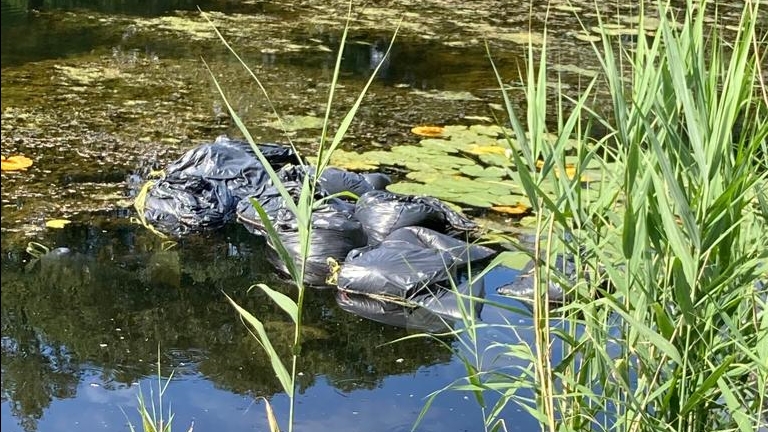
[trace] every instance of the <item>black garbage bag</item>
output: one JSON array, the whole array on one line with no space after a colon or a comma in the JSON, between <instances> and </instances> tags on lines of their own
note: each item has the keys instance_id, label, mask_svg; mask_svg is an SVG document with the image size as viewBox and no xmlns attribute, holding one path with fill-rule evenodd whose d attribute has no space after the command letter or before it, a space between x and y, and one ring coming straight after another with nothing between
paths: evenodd
<instances>
[{"instance_id":1,"label":"black garbage bag","mask_svg":"<svg viewBox=\"0 0 768 432\"><path fill-rule=\"evenodd\" d=\"M318 179L322 194L333 195L345 192L350 192L358 197L372 190L384 190L391 182L390 177L382 173L370 173L362 174L351 172L335 167L327 167ZM304 167L292 165L287 165L277 173L283 182L290 181L302 182L306 172L313 176L316 174L316 168L311 166Z\"/></svg>"},{"instance_id":2,"label":"black garbage bag","mask_svg":"<svg viewBox=\"0 0 768 432\"><path fill-rule=\"evenodd\" d=\"M337 284L339 289L354 293L379 296L398 300L411 301L420 293L429 288L449 286L450 280L459 281L459 271L471 263L479 264L475 271L480 272L480 263L495 254L494 250L481 246L468 244L461 240L434 231L424 227L405 227L395 231L388 236L377 246L357 249L350 252L338 273Z\"/></svg>"},{"instance_id":3,"label":"black garbage bag","mask_svg":"<svg viewBox=\"0 0 768 432\"><path fill-rule=\"evenodd\" d=\"M147 184L146 192L137 196L136 207L145 222L164 233L180 236L190 233L220 228L234 217L237 203L246 196L258 194L269 185L269 176L249 144L245 142L220 137L214 142L201 145L189 151L166 168L163 179ZM275 170L287 163L298 161L290 148L273 144L263 144L258 147Z\"/></svg>"},{"instance_id":4,"label":"black garbage bag","mask_svg":"<svg viewBox=\"0 0 768 432\"><path fill-rule=\"evenodd\" d=\"M330 198L325 200L313 212L311 220L310 248L306 263L304 282L310 285L319 286L327 285L326 280L330 274L327 258L332 258L336 261L342 261L351 250L366 245L367 239L361 223L354 218L354 205L336 198ZM253 197L262 207L275 228L283 245L296 264L300 263L301 251L297 220L295 215L286 205L285 201L276 188L270 187L258 196ZM249 199L241 200L237 207L237 219L250 231L258 235L267 236L267 232L261 219ZM301 182L289 180L283 183L295 201L301 192ZM272 260L282 271L287 272L287 268L281 260ZM275 246L269 239L268 243L274 250ZM319 199L324 198L322 194L315 197Z\"/></svg>"},{"instance_id":5,"label":"black garbage bag","mask_svg":"<svg viewBox=\"0 0 768 432\"><path fill-rule=\"evenodd\" d=\"M368 236L369 245L376 245L391 233L400 228L411 226L422 226L444 234L453 235L474 230L478 227L475 223L453 210L440 200L432 197L401 195L386 191L375 190L363 194L357 202L355 212L355 216L362 224Z\"/></svg>"},{"instance_id":6,"label":"black garbage bag","mask_svg":"<svg viewBox=\"0 0 768 432\"><path fill-rule=\"evenodd\" d=\"M326 168L318 179L321 186L327 193L332 195L342 192L350 192L359 197L368 192L375 190L384 190L391 182L391 178L385 174L379 173L358 174L333 167Z\"/></svg>"}]
</instances>

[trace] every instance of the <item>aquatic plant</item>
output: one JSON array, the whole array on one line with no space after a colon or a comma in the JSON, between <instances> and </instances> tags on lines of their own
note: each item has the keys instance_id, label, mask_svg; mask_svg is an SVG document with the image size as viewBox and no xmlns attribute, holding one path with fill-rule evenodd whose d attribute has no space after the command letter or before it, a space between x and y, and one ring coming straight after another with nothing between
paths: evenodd
<instances>
[{"instance_id":1,"label":"aquatic plant","mask_svg":"<svg viewBox=\"0 0 768 432\"><path fill-rule=\"evenodd\" d=\"M160 361L160 351L158 346L157 375L157 393L150 387L149 403L141 388L139 388L139 394L137 395L138 405L137 409L141 418L142 428L143 432L173 432L172 428L174 416L170 404L167 409L167 414L164 414L163 397L173 377L173 371L163 383ZM137 431L133 424L129 421L128 425L131 432ZM192 423L186 432L193 432L194 428L194 423Z\"/></svg>"},{"instance_id":2,"label":"aquatic plant","mask_svg":"<svg viewBox=\"0 0 768 432\"><path fill-rule=\"evenodd\" d=\"M559 88L557 119L547 119L548 75L546 32L540 47L529 46L524 80L527 108L521 118L494 66L513 131L509 155L537 218L535 258L535 294L531 307L534 341L492 345L487 351L477 352L477 333L486 325L467 318L464 330L455 333L464 340L466 376L445 388L472 393L482 410L486 430L507 430L503 410L514 403L539 420L542 430L710 431L725 430L753 431L766 424L768 377L768 319L765 281L768 277L768 172L766 166L768 134L768 86L761 80L766 36L756 30L759 2L746 1L738 30L727 34L715 25L707 26L707 17L716 3L689 0L680 12L662 1L658 6L658 26L645 28L642 9L637 32L641 36L630 46L620 44L607 32L593 45L603 73L591 81L578 100L569 100ZM578 178L592 161L603 161L598 195L591 200ZM611 106L607 113L589 107L592 87L604 82L609 92ZM553 263L556 253L572 254L578 270L575 280L564 279ZM569 301L553 315L548 297L549 282L565 287ZM481 359L492 354L530 366L511 367ZM576 155L574 176L556 175L567 170L566 156ZM592 125L599 124L609 132L598 140L590 140ZM567 152L565 141L575 137L576 148ZM556 140L547 139L548 125L554 125ZM513 334L519 330L510 324L499 327ZM496 265L512 257L502 253Z\"/></svg>"}]
</instances>

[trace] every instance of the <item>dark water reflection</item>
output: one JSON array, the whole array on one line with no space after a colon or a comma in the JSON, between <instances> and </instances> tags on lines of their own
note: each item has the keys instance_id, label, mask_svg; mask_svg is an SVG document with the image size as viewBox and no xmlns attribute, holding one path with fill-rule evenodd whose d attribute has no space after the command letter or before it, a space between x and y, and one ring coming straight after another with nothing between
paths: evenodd
<instances>
[{"instance_id":1,"label":"dark water reflection","mask_svg":"<svg viewBox=\"0 0 768 432\"><path fill-rule=\"evenodd\" d=\"M159 344L164 375L174 372L181 384L172 383L170 400L182 419L190 416L206 423L206 412L199 412L172 397L184 388L194 393L206 392L214 407L223 399L272 397L281 392L262 349L246 332L221 293L227 293L264 321L276 347L284 356L291 336L286 316L265 297L247 289L255 280L292 293L264 259L264 243L237 226L213 236L188 239L168 251L160 241L138 225L96 220L88 224L73 224L40 240L48 245L72 247L71 253L30 263L30 256L18 248L4 249L2 261L2 376L3 408L13 416L3 416L3 431L19 422L25 430L50 430L59 428L47 421L50 412L65 399L79 400L84 410L97 408L86 394L98 391L113 411L122 404L134 405L119 395L136 393L136 384L154 375ZM306 329L299 389L306 410L322 409L340 416L329 402L311 395L326 391L336 400L410 391L389 383L397 377L427 374L418 394L401 395L410 404L409 412L420 409L420 398L436 388L426 382L441 381L442 369L451 370L451 354L430 339L415 339L393 344L386 343L408 334L403 330L362 320L337 308L332 291L309 291L305 311ZM122 427L126 419L109 418L110 429ZM255 424L261 423L261 408L247 417ZM468 415L468 426L478 419Z\"/></svg>"}]
</instances>

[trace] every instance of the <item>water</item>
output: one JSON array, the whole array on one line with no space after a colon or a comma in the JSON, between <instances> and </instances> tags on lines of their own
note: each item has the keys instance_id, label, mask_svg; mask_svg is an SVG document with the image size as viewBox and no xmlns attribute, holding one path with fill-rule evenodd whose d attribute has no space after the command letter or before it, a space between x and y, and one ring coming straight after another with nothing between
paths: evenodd
<instances>
[{"instance_id":1,"label":"water","mask_svg":"<svg viewBox=\"0 0 768 432\"><path fill-rule=\"evenodd\" d=\"M256 279L290 292L264 259L264 244L237 226L206 238L192 238L167 252L161 242L139 226L102 216L84 224L74 223L39 239L50 246L78 245L66 259L32 262L18 247L4 250L2 271L3 385L3 430L125 430L126 417L136 422L136 398L140 387L146 396L156 383L158 345L163 376L175 373L164 400L171 401L178 425L194 422L198 430L264 430L263 411L257 397L269 397L280 415L285 414L286 402L260 348L246 332L221 293L225 292L264 320L277 347L287 347L290 328L285 316L265 297L246 290ZM337 308L332 291L309 291L306 307L306 340L300 378L299 423L311 430L355 430L358 422L372 422L366 430L406 430L416 418L425 396L461 374L461 367L443 347L428 338L383 345L407 334L405 330L366 321ZM454 393L441 398L427 417L425 430L442 430L460 425L472 431L479 420L473 401ZM386 421L380 419L381 410L387 411Z\"/></svg>"},{"instance_id":2,"label":"water","mask_svg":"<svg viewBox=\"0 0 768 432\"><path fill-rule=\"evenodd\" d=\"M170 250L156 237L132 220L130 175L161 167L190 147L222 133L237 135L201 58L207 62L258 141L284 140L280 132L264 125L272 111L254 83L196 13L197 4L206 11L265 84L277 110L283 114L322 115L346 9L346 2L253 2L158 0L149 2L19 1L2 1L2 155L24 153L35 162L26 173L2 173L2 427L3 431L128 430L127 422L139 425L136 395L156 393L158 352L163 382L174 372L163 401L172 405L176 430L185 430L193 423L196 430L267 430L261 397L270 399L280 419L287 418L287 403L266 359L221 293L225 292L264 321L280 350L288 345L288 318L264 296L247 290L256 280L290 293L290 289L265 259L264 243L237 227L208 236L188 238ZM343 61L335 118L341 118L380 58L401 15L406 20L380 77L374 83L343 146L347 148L384 148L414 141L409 128L419 124L469 124L477 117L499 115L497 84L485 55L486 38L516 102L522 99L517 72L525 49L519 38L528 31L528 4L460 3L440 7L406 2L387 9L370 5L356 10ZM311 291L308 295L297 417L298 431L362 430L388 432L410 430L429 394L465 374L459 360L431 339L413 339L388 345L409 331L362 319L338 309L332 291ZM553 61L564 66L566 88L576 94L590 65L590 47L572 37L577 28L570 11L552 11ZM481 417L472 396L448 392L437 398L419 430L479 430ZM32 263L25 249L29 241L73 250L65 260ZM512 405L504 415L511 430L533 430L538 424ZM312 151L318 131L297 131L293 137L301 149ZM524 339L527 319L484 310L484 320L519 322ZM491 273L485 287L495 301L494 288L515 275L512 271ZM45 229L44 221L59 218L74 220L62 230ZM591 1L581 5L588 26L595 22ZM544 11L536 5L532 25L540 27ZM511 335L490 333L485 340L511 340ZM605 1L604 13L619 11L616 5Z\"/></svg>"}]
</instances>

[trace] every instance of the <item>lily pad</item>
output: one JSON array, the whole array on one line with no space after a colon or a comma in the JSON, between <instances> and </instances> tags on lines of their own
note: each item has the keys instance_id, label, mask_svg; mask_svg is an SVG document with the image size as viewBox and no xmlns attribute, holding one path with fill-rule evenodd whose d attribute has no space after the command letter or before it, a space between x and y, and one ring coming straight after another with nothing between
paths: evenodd
<instances>
[{"instance_id":1,"label":"lily pad","mask_svg":"<svg viewBox=\"0 0 768 432\"><path fill-rule=\"evenodd\" d=\"M499 167L513 167L514 165L510 159L504 155L494 154L485 154L483 155L479 155L480 160L487 165L491 165Z\"/></svg>"},{"instance_id":2,"label":"lily pad","mask_svg":"<svg viewBox=\"0 0 768 432\"><path fill-rule=\"evenodd\" d=\"M381 162L375 156L381 156L370 152L363 153L351 152L338 149L333 152L330 162L331 165L354 171L361 171L374 170L378 169ZM316 160L309 159L311 163L316 163Z\"/></svg>"},{"instance_id":3,"label":"lily pad","mask_svg":"<svg viewBox=\"0 0 768 432\"><path fill-rule=\"evenodd\" d=\"M443 135L446 136L451 137L456 134L468 130L468 127L463 125L447 125L443 128L444 130Z\"/></svg>"},{"instance_id":4,"label":"lily pad","mask_svg":"<svg viewBox=\"0 0 768 432\"><path fill-rule=\"evenodd\" d=\"M498 138L506 134L508 136L512 134L512 130L506 130L501 127L497 125L483 125L479 124L477 125L473 125L469 127L469 130L479 135L483 135L488 136L494 138Z\"/></svg>"},{"instance_id":5,"label":"lily pad","mask_svg":"<svg viewBox=\"0 0 768 432\"><path fill-rule=\"evenodd\" d=\"M445 129L439 126L418 126L411 129L411 132L416 135L427 137L439 137L443 136Z\"/></svg>"},{"instance_id":6,"label":"lily pad","mask_svg":"<svg viewBox=\"0 0 768 432\"><path fill-rule=\"evenodd\" d=\"M421 146L411 145L400 145L398 146L392 147L391 152L396 154L407 155L410 157L417 158L417 159L431 157L437 155L443 155L446 153L438 149L432 148L426 148Z\"/></svg>"},{"instance_id":7,"label":"lily pad","mask_svg":"<svg viewBox=\"0 0 768 432\"><path fill-rule=\"evenodd\" d=\"M508 149L504 147L497 145L489 145L471 144L462 150L464 151L477 156L490 154L499 155L505 155Z\"/></svg>"},{"instance_id":8,"label":"lily pad","mask_svg":"<svg viewBox=\"0 0 768 432\"><path fill-rule=\"evenodd\" d=\"M488 198L493 198L489 195L477 194L467 194L455 198L450 201L466 204L474 207L483 208L489 208L493 206L492 201Z\"/></svg>"},{"instance_id":9,"label":"lily pad","mask_svg":"<svg viewBox=\"0 0 768 432\"><path fill-rule=\"evenodd\" d=\"M526 196L518 195L501 195L494 197L493 202L495 205L502 206L519 206L524 207L528 210L531 206L531 203Z\"/></svg>"},{"instance_id":10,"label":"lily pad","mask_svg":"<svg viewBox=\"0 0 768 432\"><path fill-rule=\"evenodd\" d=\"M1 163L1 171L18 171L25 170L33 164L33 161L29 158L25 156L21 155L16 155L8 157L2 156Z\"/></svg>"},{"instance_id":11,"label":"lily pad","mask_svg":"<svg viewBox=\"0 0 768 432\"><path fill-rule=\"evenodd\" d=\"M491 210L500 213L511 215L521 215L527 213L531 208L523 205L515 205L513 206L495 206L491 207Z\"/></svg>"},{"instance_id":12,"label":"lily pad","mask_svg":"<svg viewBox=\"0 0 768 432\"><path fill-rule=\"evenodd\" d=\"M469 159L461 157L455 156L446 155L442 155L429 159L429 161L437 166L450 167L457 167L465 165L472 165L476 163Z\"/></svg>"},{"instance_id":13,"label":"lily pad","mask_svg":"<svg viewBox=\"0 0 768 432\"><path fill-rule=\"evenodd\" d=\"M581 41L588 42L597 42L601 40L601 37L593 35L583 32L578 32L573 35L574 38Z\"/></svg>"},{"instance_id":14,"label":"lily pad","mask_svg":"<svg viewBox=\"0 0 768 432\"><path fill-rule=\"evenodd\" d=\"M423 170L419 171L413 171L406 174L406 178L423 183L428 184L436 182L444 181L447 179L451 179L455 176L461 174L457 171L452 170L440 171L428 171Z\"/></svg>"},{"instance_id":15,"label":"lily pad","mask_svg":"<svg viewBox=\"0 0 768 432\"><path fill-rule=\"evenodd\" d=\"M513 179L504 179L504 180L485 178L479 178L473 181L481 187L496 191L495 193L502 195L513 193L522 193L523 189L520 180L513 175Z\"/></svg>"},{"instance_id":16,"label":"lily pad","mask_svg":"<svg viewBox=\"0 0 768 432\"><path fill-rule=\"evenodd\" d=\"M449 153L453 154L459 152L459 148L452 142L447 140L439 139L425 139L420 142L421 146L427 149Z\"/></svg>"},{"instance_id":17,"label":"lily pad","mask_svg":"<svg viewBox=\"0 0 768 432\"><path fill-rule=\"evenodd\" d=\"M506 175L506 170L502 168L494 166L488 167L483 167L476 165L470 165L466 166L462 166L459 171L467 175L474 177L483 177L496 178L500 179Z\"/></svg>"}]
</instances>

